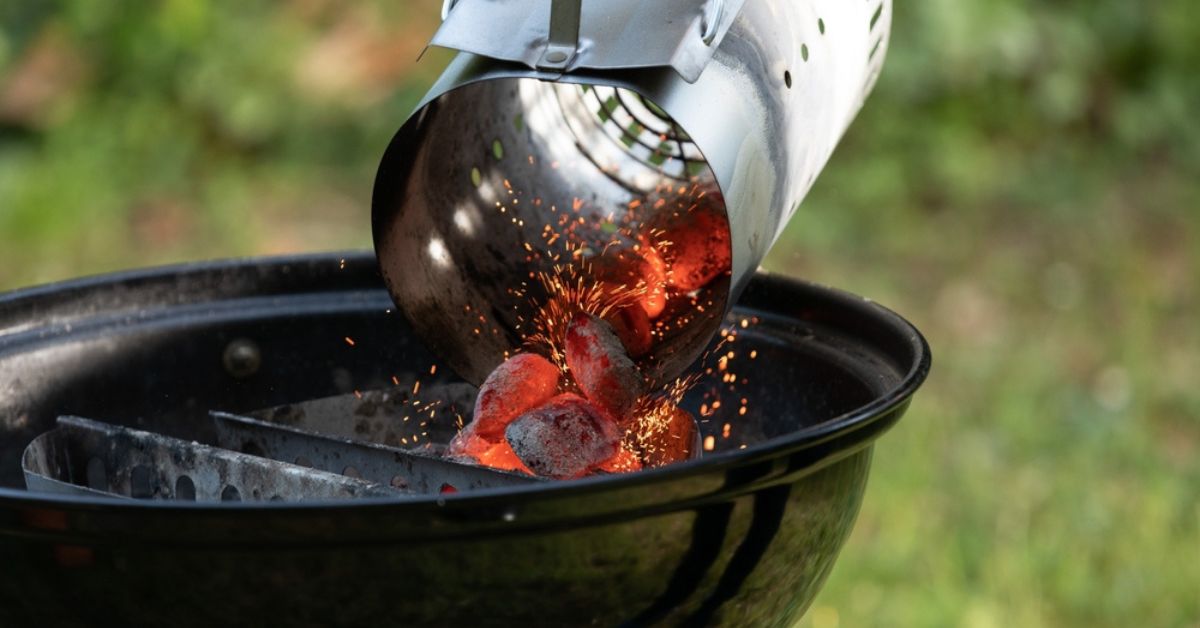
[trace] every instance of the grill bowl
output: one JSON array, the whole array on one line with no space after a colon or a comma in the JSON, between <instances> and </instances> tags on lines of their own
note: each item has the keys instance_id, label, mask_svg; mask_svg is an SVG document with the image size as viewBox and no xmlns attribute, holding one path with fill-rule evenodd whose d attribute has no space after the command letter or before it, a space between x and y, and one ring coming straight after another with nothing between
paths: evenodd
<instances>
[{"instance_id":1,"label":"grill bowl","mask_svg":"<svg viewBox=\"0 0 1200 628\"><path fill-rule=\"evenodd\" d=\"M790 279L756 275L733 314L758 319L736 342L737 352L758 351L757 360L741 363L751 410L724 440L720 419L701 424L719 445L699 460L634 474L399 500L377 499L280 504L257 502L218 504L98 499L27 492L21 489L20 451L60 415L76 415L202 441L212 441L209 409L237 412L389 385L393 375L410 376L435 362L394 311L369 253L244 260L171 267L90 278L0 295L0 560L9 575L0 582L0 625L93 624L97 611L134 622L197 625L228 623L343 625L603 625L698 622L732 625L788 625L811 603L851 529L863 496L874 440L898 420L930 368L930 351L918 331L896 314L858 297ZM230 373L222 357L227 345L250 338L262 353L257 371Z\"/></svg>"}]
</instances>

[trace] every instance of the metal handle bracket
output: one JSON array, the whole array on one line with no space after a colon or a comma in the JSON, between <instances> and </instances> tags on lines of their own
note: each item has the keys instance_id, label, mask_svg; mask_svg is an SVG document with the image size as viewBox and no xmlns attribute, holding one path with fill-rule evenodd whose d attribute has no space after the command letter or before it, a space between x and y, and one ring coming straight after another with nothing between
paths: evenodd
<instances>
[{"instance_id":1,"label":"metal handle bracket","mask_svg":"<svg viewBox=\"0 0 1200 628\"><path fill-rule=\"evenodd\" d=\"M537 64L537 69L563 71L577 54L579 47L579 39L582 8L582 0L552 0L550 16L548 42Z\"/></svg>"},{"instance_id":2,"label":"metal handle bracket","mask_svg":"<svg viewBox=\"0 0 1200 628\"><path fill-rule=\"evenodd\" d=\"M503 61L518 63L543 73L543 78L591 70L606 71L672 67L688 83L697 81L747 0L443 0L444 21L431 44Z\"/></svg>"}]
</instances>

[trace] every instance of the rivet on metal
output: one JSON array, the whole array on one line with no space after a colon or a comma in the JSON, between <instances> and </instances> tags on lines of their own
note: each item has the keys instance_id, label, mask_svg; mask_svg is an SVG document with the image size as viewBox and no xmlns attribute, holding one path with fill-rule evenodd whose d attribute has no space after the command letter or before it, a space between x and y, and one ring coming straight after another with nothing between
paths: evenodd
<instances>
[{"instance_id":1,"label":"rivet on metal","mask_svg":"<svg viewBox=\"0 0 1200 628\"><path fill-rule=\"evenodd\" d=\"M560 70L578 52L582 7L582 0L552 0L547 44L537 67L550 70Z\"/></svg>"},{"instance_id":2,"label":"rivet on metal","mask_svg":"<svg viewBox=\"0 0 1200 628\"><path fill-rule=\"evenodd\" d=\"M222 359L225 370L231 376L238 379L243 379L255 375L261 366L261 352L257 344L248 339L239 338L232 341L226 346Z\"/></svg>"}]
</instances>

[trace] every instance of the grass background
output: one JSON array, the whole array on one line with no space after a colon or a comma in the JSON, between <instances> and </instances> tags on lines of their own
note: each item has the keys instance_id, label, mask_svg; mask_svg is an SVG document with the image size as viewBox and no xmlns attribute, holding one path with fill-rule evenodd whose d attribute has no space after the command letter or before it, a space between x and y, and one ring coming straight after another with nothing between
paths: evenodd
<instances>
[{"instance_id":1,"label":"grass background","mask_svg":"<svg viewBox=\"0 0 1200 628\"><path fill-rule=\"evenodd\" d=\"M900 0L886 70L873 96L765 266L871 296L906 315L925 331L935 351L935 370L906 419L881 441L858 528L803 626L1200 626L1200 186L1200 27L1192 0L973 0ZM440 52L418 66L413 63L436 23L440 2L289 0L218 3L166 0L141 3L17 0L0 3L0 289L134 266L235 255L369 247L369 189L382 148L439 69Z\"/></svg>"}]
</instances>

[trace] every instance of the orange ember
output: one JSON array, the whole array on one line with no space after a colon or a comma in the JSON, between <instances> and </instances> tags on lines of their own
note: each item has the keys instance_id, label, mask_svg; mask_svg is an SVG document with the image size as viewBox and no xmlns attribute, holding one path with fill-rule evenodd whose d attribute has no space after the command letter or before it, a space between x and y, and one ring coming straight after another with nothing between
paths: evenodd
<instances>
[{"instance_id":1,"label":"orange ember","mask_svg":"<svg viewBox=\"0 0 1200 628\"><path fill-rule=\"evenodd\" d=\"M689 459L695 450L698 430L696 421L690 413L674 404L664 404L642 416L635 445L647 467L662 466L676 461Z\"/></svg>"},{"instance_id":2,"label":"orange ember","mask_svg":"<svg viewBox=\"0 0 1200 628\"><path fill-rule=\"evenodd\" d=\"M665 263L667 284L683 292L689 292L700 288L731 269L731 244L728 224L719 195L709 194L701 198L693 199L689 205L677 200L675 208L656 215L645 230L648 248L659 250Z\"/></svg>"},{"instance_id":3,"label":"orange ember","mask_svg":"<svg viewBox=\"0 0 1200 628\"><path fill-rule=\"evenodd\" d=\"M452 441L447 452L447 456L464 458L492 468L509 471L516 471L532 475L532 473L516 455L507 441L502 438L497 443L485 439L476 434L474 427L477 424L473 423L461 430Z\"/></svg>"},{"instance_id":4,"label":"orange ember","mask_svg":"<svg viewBox=\"0 0 1200 628\"><path fill-rule=\"evenodd\" d=\"M506 431L507 438L517 456L536 474L557 479L569 479L581 477L597 469L620 452L621 436L615 421L603 410L577 395L567 393L557 397L546 404L523 415L509 425Z\"/></svg>"},{"instance_id":5,"label":"orange ember","mask_svg":"<svg viewBox=\"0 0 1200 628\"><path fill-rule=\"evenodd\" d=\"M602 319L610 325L632 358L639 358L647 354L651 350L653 342L650 320L645 311L641 306L635 304L617 308Z\"/></svg>"},{"instance_id":6,"label":"orange ember","mask_svg":"<svg viewBox=\"0 0 1200 628\"><path fill-rule=\"evenodd\" d=\"M618 295L624 291L629 291L637 302L644 310L649 318L657 318L665 309L667 301L667 272L662 258L652 247L644 246L637 252L630 249L616 248L610 249L592 260L592 277L603 285L608 292Z\"/></svg>"},{"instance_id":7,"label":"orange ember","mask_svg":"<svg viewBox=\"0 0 1200 628\"><path fill-rule=\"evenodd\" d=\"M504 362L492 372L482 385L476 399L474 415L477 435L492 443L501 441L507 425L519 415L542 404L550 399L558 392L560 371L556 365L537 354L519 354Z\"/></svg>"},{"instance_id":8,"label":"orange ember","mask_svg":"<svg viewBox=\"0 0 1200 628\"><path fill-rule=\"evenodd\" d=\"M624 417L634 407L641 395L644 382L641 374L610 325L593 316L580 312L573 316L568 327L565 344L567 365L576 382L590 400L614 417Z\"/></svg>"},{"instance_id":9,"label":"orange ember","mask_svg":"<svg viewBox=\"0 0 1200 628\"><path fill-rule=\"evenodd\" d=\"M644 466L637 454L622 445L618 452L611 458L601 465L597 470L609 473L624 473L641 470Z\"/></svg>"}]
</instances>

